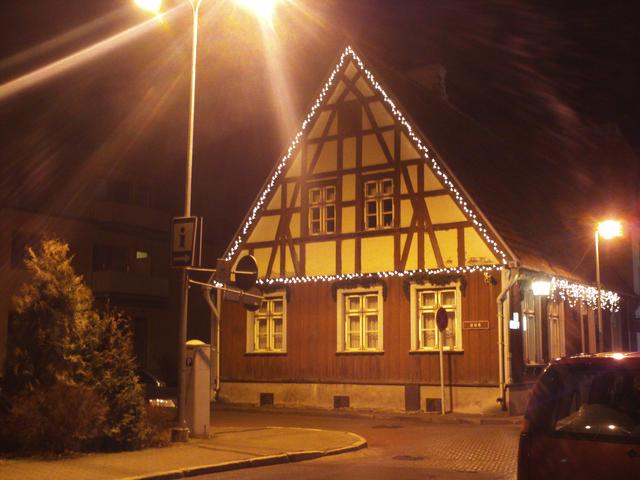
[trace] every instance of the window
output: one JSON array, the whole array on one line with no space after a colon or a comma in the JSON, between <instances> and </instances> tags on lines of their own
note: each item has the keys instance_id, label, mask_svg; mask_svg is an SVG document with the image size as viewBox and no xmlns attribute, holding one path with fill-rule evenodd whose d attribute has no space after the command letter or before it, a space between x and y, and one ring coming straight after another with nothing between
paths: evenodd
<instances>
[{"instance_id":1,"label":"window","mask_svg":"<svg viewBox=\"0 0 640 480\"><path fill-rule=\"evenodd\" d=\"M549 352L550 358L557 358L565 355L564 317L564 302L556 302L550 301L548 305L549 344Z\"/></svg>"},{"instance_id":2,"label":"window","mask_svg":"<svg viewBox=\"0 0 640 480\"><path fill-rule=\"evenodd\" d=\"M522 309L523 349L524 360L526 364L538 364L543 363L542 355L540 303L541 303L540 297L534 297L532 289L523 290Z\"/></svg>"},{"instance_id":3,"label":"window","mask_svg":"<svg viewBox=\"0 0 640 480\"><path fill-rule=\"evenodd\" d=\"M131 268L128 249L124 247L120 247L100 245L95 245L93 249L93 272L105 271L129 272Z\"/></svg>"},{"instance_id":4,"label":"window","mask_svg":"<svg viewBox=\"0 0 640 480\"><path fill-rule=\"evenodd\" d=\"M377 229L393 227L394 219L393 194L393 180L389 178L385 179L366 181L364 185L365 208L364 216L366 229Z\"/></svg>"},{"instance_id":5,"label":"window","mask_svg":"<svg viewBox=\"0 0 640 480\"><path fill-rule=\"evenodd\" d=\"M382 287L376 287L371 289L348 289L338 291L338 351L343 352L383 351L383 304Z\"/></svg>"},{"instance_id":6,"label":"window","mask_svg":"<svg viewBox=\"0 0 640 480\"><path fill-rule=\"evenodd\" d=\"M411 320L412 324L411 341L411 347L413 351L423 351L438 350L442 340L443 350L449 351L462 350L461 318L461 306L459 285L453 284L442 287L427 286L414 284L411 287ZM441 334L436 324L436 312L443 307L447 313L448 323L446 330Z\"/></svg>"},{"instance_id":7,"label":"window","mask_svg":"<svg viewBox=\"0 0 640 480\"><path fill-rule=\"evenodd\" d=\"M336 188L332 185L309 188L309 230L310 234L315 235L335 232L336 218Z\"/></svg>"},{"instance_id":8,"label":"window","mask_svg":"<svg viewBox=\"0 0 640 480\"><path fill-rule=\"evenodd\" d=\"M272 353L270 352L282 353L286 353L286 296L283 292L265 297L261 305L260 309L255 312L248 312L247 317L247 351L253 353Z\"/></svg>"},{"instance_id":9,"label":"window","mask_svg":"<svg viewBox=\"0 0 640 480\"><path fill-rule=\"evenodd\" d=\"M338 130L340 135L345 136L351 136L355 135L362 130L362 109L360 103L356 101L342 102L338 107Z\"/></svg>"}]
</instances>

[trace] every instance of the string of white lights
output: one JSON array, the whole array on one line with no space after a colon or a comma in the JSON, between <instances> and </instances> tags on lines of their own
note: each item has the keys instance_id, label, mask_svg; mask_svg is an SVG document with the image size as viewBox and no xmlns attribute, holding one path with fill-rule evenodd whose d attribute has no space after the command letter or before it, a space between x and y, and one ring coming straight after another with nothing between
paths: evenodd
<instances>
[{"instance_id":1,"label":"string of white lights","mask_svg":"<svg viewBox=\"0 0 640 480\"><path fill-rule=\"evenodd\" d=\"M504 267L501 265L477 265L473 266L454 267L433 269L420 269L400 271L384 271L372 273L357 273L333 275L307 276L260 279L257 282L258 285L276 285L280 284L285 285L290 284L328 282L350 280L374 279L396 277L408 277L418 274L434 275L449 274L457 274L477 272L486 272L502 270Z\"/></svg>"},{"instance_id":2,"label":"string of white lights","mask_svg":"<svg viewBox=\"0 0 640 480\"><path fill-rule=\"evenodd\" d=\"M364 64L349 45L344 51L325 84L286 152L277 166L273 174L255 203L240 232L229 249L225 258L227 261L231 261L244 241L250 228L257 218L258 214L266 203L268 197L300 143L303 136L314 119L327 94L333 87L338 74L343 67L347 58L350 57L359 67L375 90L379 93L407 134L413 141L425 160L429 161L434 171L453 195L458 204L468 216L485 240L499 257L502 265L507 265L507 257L505 252L499 248L498 244L492 237L459 191L443 170L434 156L430 156L430 152L415 132L404 116ZM312 279L318 277L295 277L299 279Z\"/></svg>"},{"instance_id":3,"label":"string of white lights","mask_svg":"<svg viewBox=\"0 0 640 480\"><path fill-rule=\"evenodd\" d=\"M563 300L567 302L572 308L580 301L593 309L597 309L598 294L598 290L594 287L570 282L566 280L553 277L551 281L550 295L548 296L552 297L556 294ZM620 295L612 291L600 290L600 302L603 309L613 312L618 312L620 308Z\"/></svg>"}]
</instances>

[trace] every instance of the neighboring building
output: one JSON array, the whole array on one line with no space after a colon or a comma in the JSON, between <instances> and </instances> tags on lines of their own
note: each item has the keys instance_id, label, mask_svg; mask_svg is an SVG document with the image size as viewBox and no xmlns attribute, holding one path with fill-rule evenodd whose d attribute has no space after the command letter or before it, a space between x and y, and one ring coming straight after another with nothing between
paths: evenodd
<instances>
[{"instance_id":1,"label":"neighboring building","mask_svg":"<svg viewBox=\"0 0 640 480\"><path fill-rule=\"evenodd\" d=\"M231 262L248 253L257 258L265 301L259 311L247 314L237 303L224 305L221 334L223 402L293 405L439 411L439 344L445 349L446 407L459 412L521 411L529 387L550 358L583 352L628 348L629 306L610 290L603 293L603 325L599 328L595 316L596 292L591 279L567 269L579 247L563 242L552 247L547 234L559 231L550 212L531 200L552 188L538 190L543 179L531 165L519 163L474 122L451 106L443 93L441 68L426 72L427 81L396 82L394 90L384 88L350 47L343 53L289 148L277 164L224 255ZM441 335L434 321L439 308L445 309L450 323ZM551 291L540 296L533 292L534 281L550 281ZM390 71L386 81L396 79Z\"/></svg>"},{"instance_id":2,"label":"neighboring building","mask_svg":"<svg viewBox=\"0 0 640 480\"><path fill-rule=\"evenodd\" d=\"M98 306L110 305L123 311L131 318L135 352L140 365L165 376L174 370L174 346L166 332L171 327L168 238L170 215L166 206L155 200L160 189L148 179L136 175L92 170L83 172L81 185L70 183L65 186L72 195L62 195L62 201L56 206L53 202L37 204L26 197L6 195L0 209L0 366L4 364L8 338L10 343L13 318L12 298L20 292L20 286L29 279L24 263L26 247L37 244L42 237L53 236L69 243L74 267L93 291Z\"/></svg>"}]
</instances>

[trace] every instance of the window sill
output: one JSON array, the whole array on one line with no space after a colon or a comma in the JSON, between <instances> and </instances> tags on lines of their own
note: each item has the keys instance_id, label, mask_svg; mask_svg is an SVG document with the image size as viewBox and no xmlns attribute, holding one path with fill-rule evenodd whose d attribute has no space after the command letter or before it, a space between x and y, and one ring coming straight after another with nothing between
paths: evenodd
<instances>
[{"instance_id":1,"label":"window sill","mask_svg":"<svg viewBox=\"0 0 640 480\"><path fill-rule=\"evenodd\" d=\"M345 350L343 351L338 351L337 350L336 355L382 355L384 354L384 350L357 350L349 351Z\"/></svg>"},{"instance_id":2,"label":"window sill","mask_svg":"<svg viewBox=\"0 0 640 480\"><path fill-rule=\"evenodd\" d=\"M411 354L436 354L440 352L440 350L438 349L413 349L408 352ZM464 349L460 349L450 350L445 349L442 353L464 353Z\"/></svg>"},{"instance_id":3,"label":"window sill","mask_svg":"<svg viewBox=\"0 0 640 480\"><path fill-rule=\"evenodd\" d=\"M288 352L284 351L248 351L250 352L245 352L244 356L245 355L250 356L286 356Z\"/></svg>"}]
</instances>

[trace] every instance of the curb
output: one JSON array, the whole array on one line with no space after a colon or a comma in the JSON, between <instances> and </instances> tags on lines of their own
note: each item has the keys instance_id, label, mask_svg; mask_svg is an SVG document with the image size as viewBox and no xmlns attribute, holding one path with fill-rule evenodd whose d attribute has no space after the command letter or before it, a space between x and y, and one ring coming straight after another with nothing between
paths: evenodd
<instances>
[{"instance_id":1,"label":"curb","mask_svg":"<svg viewBox=\"0 0 640 480\"><path fill-rule=\"evenodd\" d=\"M250 468L310 460L322 457L346 453L362 449L367 447L367 441L361 436L351 432L345 432L356 438L355 442L347 446L323 451L317 450L300 451L252 458L248 459L186 468L154 473L146 475L127 477L121 480L170 480L187 478L206 474L224 472L246 468Z\"/></svg>"}]
</instances>

